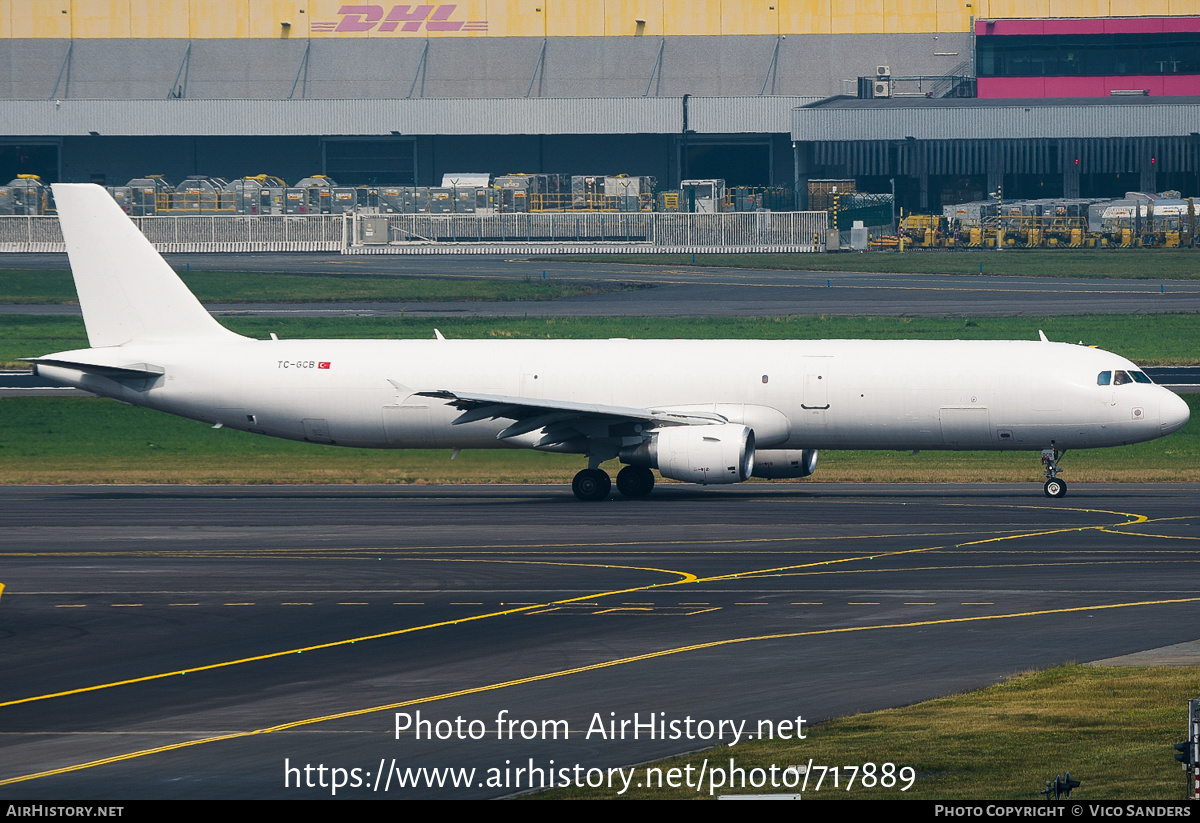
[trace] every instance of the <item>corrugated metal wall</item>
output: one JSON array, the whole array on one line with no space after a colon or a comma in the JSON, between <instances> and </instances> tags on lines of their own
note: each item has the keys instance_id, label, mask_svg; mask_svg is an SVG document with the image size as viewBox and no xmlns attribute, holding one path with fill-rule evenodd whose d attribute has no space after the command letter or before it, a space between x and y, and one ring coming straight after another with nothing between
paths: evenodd
<instances>
[{"instance_id":1,"label":"corrugated metal wall","mask_svg":"<svg viewBox=\"0 0 1200 823\"><path fill-rule=\"evenodd\" d=\"M755 96L763 93L826 96L842 91L841 78L873 73L878 60L902 74L930 75L948 72L963 59L970 45L969 34L863 34L785 36L729 35L718 37L548 37L316 39L0 39L0 99L260 99L521 98L528 97Z\"/></svg>"},{"instance_id":2,"label":"corrugated metal wall","mask_svg":"<svg viewBox=\"0 0 1200 823\"><path fill-rule=\"evenodd\" d=\"M794 108L817 102L818 97L752 96L748 97L694 97L689 100L689 127L699 133L731 134L736 133L788 133L791 129L791 112Z\"/></svg>"},{"instance_id":3,"label":"corrugated metal wall","mask_svg":"<svg viewBox=\"0 0 1200 823\"><path fill-rule=\"evenodd\" d=\"M238 135L543 134L598 134L679 133L682 129L682 102L679 98L584 98L417 100L140 100L0 101L0 134L18 136L63 136L97 134L108 136Z\"/></svg>"},{"instance_id":4,"label":"corrugated metal wall","mask_svg":"<svg viewBox=\"0 0 1200 823\"><path fill-rule=\"evenodd\" d=\"M592 98L410 99L368 100L24 100L0 101L0 136L85 136L94 133L106 136L378 135L575 134L680 134L683 128L683 99L679 97L638 97ZM817 98L764 96L760 97L689 98L689 128L701 134L787 134L792 110Z\"/></svg>"},{"instance_id":5,"label":"corrugated metal wall","mask_svg":"<svg viewBox=\"0 0 1200 823\"><path fill-rule=\"evenodd\" d=\"M1044 138L1115 137L1152 137L1190 134L1200 127L1200 106L1193 103L1167 103L1155 102L1046 105L972 105L956 101L935 101L934 105L897 105L893 102L864 106L820 106L795 109L792 118L792 140L802 141L902 140L908 138L919 140L968 140Z\"/></svg>"},{"instance_id":6,"label":"corrugated metal wall","mask_svg":"<svg viewBox=\"0 0 1200 823\"><path fill-rule=\"evenodd\" d=\"M866 141L813 143L813 165L844 167L845 173L855 176L890 175L971 175L999 171L1006 174L1045 174L1060 173L1075 165L1081 173L1118 173L1148 170L1151 165L1159 172L1192 172L1200 170L1200 140L1189 137L1158 137L1154 138L1102 138L1058 140L1028 139L933 141Z\"/></svg>"}]
</instances>

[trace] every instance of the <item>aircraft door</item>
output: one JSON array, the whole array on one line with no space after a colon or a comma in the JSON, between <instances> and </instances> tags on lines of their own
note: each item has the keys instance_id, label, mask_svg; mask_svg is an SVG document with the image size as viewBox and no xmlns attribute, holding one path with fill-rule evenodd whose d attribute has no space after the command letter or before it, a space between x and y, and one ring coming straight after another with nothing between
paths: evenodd
<instances>
[{"instance_id":1,"label":"aircraft door","mask_svg":"<svg viewBox=\"0 0 1200 823\"><path fill-rule=\"evenodd\" d=\"M325 443L332 443L329 431L329 426L327 420L318 418L304 418L302 422L305 438L308 442Z\"/></svg>"},{"instance_id":2,"label":"aircraft door","mask_svg":"<svg viewBox=\"0 0 1200 823\"><path fill-rule=\"evenodd\" d=\"M384 405L383 410L384 426L388 443L392 446L406 448L417 448L432 446L432 436L429 405L423 403L419 404L402 403L397 405Z\"/></svg>"},{"instance_id":3,"label":"aircraft door","mask_svg":"<svg viewBox=\"0 0 1200 823\"><path fill-rule=\"evenodd\" d=\"M952 449L988 448L993 445L988 408L983 406L973 407L941 407L940 412L940 422L944 448Z\"/></svg>"},{"instance_id":4,"label":"aircraft door","mask_svg":"<svg viewBox=\"0 0 1200 823\"><path fill-rule=\"evenodd\" d=\"M1101 408L1100 413L1101 427L1106 427L1113 420L1117 404L1116 392L1112 372L1106 371L1098 374L1097 385L1096 389L1098 401Z\"/></svg>"},{"instance_id":5,"label":"aircraft door","mask_svg":"<svg viewBox=\"0 0 1200 823\"><path fill-rule=\"evenodd\" d=\"M830 367L833 358L828 356L807 356L802 358L802 389L801 408L805 424L809 426L823 426L827 424L830 407Z\"/></svg>"}]
</instances>

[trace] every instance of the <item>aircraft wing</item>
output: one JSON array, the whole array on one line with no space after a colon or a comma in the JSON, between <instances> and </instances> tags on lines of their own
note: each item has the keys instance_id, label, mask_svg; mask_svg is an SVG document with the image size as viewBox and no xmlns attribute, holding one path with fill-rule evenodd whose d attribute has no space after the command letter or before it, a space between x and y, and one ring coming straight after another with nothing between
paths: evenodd
<instances>
[{"instance_id":1,"label":"aircraft wing","mask_svg":"<svg viewBox=\"0 0 1200 823\"><path fill-rule=\"evenodd\" d=\"M463 413L452 422L456 425L487 419L512 419L514 423L497 434L497 439L504 440L544 428L547 432L537 445L542 447L580 438L608 437L612 426L624 424L643 424L646 429L667 425L709 425L727 422L726 418L716 414L690 411L682 412L545 399L440 390L414 393L419 396L443 399Z\"/></svg>"}]
</instances>

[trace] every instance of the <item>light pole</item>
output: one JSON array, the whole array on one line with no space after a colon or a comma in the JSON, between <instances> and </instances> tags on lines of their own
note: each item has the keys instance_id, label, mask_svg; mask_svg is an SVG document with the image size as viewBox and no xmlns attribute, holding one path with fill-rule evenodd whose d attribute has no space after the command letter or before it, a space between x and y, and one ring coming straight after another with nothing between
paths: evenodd
<instances>
[{"instance_id":1,"label":"light pole","mask_svg":"<svg viewBox=\"0 0 1200 823\"><path fill-rule=\"evenodd\" d=\"M894 233L897 229L896 222L895 197L895 180L894 177L888 179L891 187L891 221Z\"/></svg>"},{"instance_id":2,"label":"light pole","mask_svg":"<svg viewBox=\"0 0 1200 823\"><path fill-rule=\"evenodd\" d=\"M996 191L988 194L997 199L997 238L996 251L1002 251L1004 247L1004 227L1003 212L1002 189L1002 184L998 184Z\"/></svg>"}]
</instances>

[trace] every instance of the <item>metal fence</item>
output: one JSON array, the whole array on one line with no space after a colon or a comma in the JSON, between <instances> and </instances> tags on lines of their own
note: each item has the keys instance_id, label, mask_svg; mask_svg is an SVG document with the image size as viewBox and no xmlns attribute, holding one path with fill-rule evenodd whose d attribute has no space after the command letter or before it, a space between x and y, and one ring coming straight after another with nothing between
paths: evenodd
<instances>
[{"instance_id":1,"label":"metal fence","mask_svg":"<svg viewBox=\"0 0 1200 823\"><path fill-rule=\"evenodd\" d=\"M135 217L131 219L160 252L186 253L191 252L235 252L310 251L341 252L346 244L346 224L342 215L221 216L169 216ZM65 248L57 216L2 216L0 220L0 252L65 252Z\"/></svg>"},{"instance_id":2,"label":"metal fence","mask_svg":"<svg viewBox=\"0 0 1200 823\"><path fill-rule=\"evenodd\" d=\"M814 251L824 247L827 219L825 212L762 212L705 214L681 213L522 213L491 215L352 215L353 228L347 253L509 253L523 250L535 253L608 252L737 252Z\"/></svg>"},{"instance_id":3,"label":"metal fence","mask_svg":"<svg viewBox=\"0 0 1200 823\"><path fill-rule=\"evenodd\" d=\"M525 213L490 215L379 215L159 216L130 218L161 253L294 252L389 253L421 254L524 253L806 252L824 249L828 216L823 212L763 212L706 214L668 213ZM0 252L65 252L65 246L56 216L0 216Z\"/></svg>"}]
</instances>

